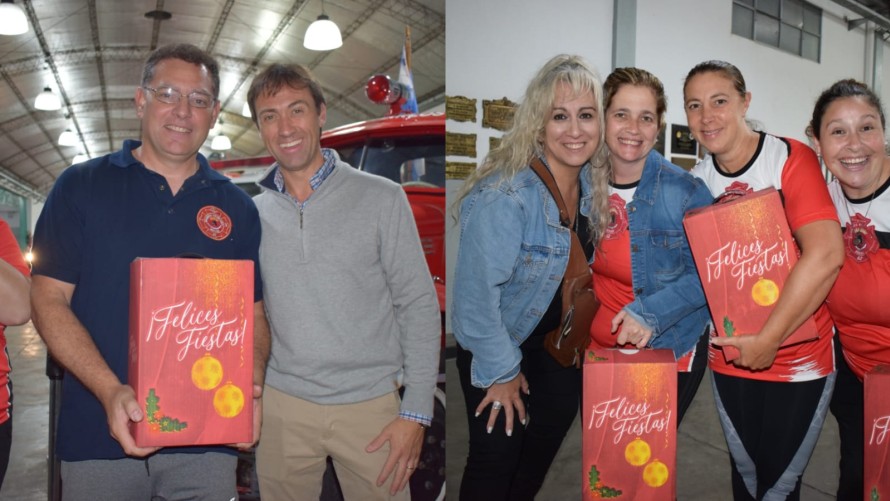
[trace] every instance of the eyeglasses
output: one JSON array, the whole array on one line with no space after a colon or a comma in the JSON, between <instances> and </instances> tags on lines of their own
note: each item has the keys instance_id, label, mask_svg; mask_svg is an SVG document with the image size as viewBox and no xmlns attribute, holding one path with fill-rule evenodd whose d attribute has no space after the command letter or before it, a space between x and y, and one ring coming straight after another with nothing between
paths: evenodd
<instances>
[{"instance_id":1,"label":"eyeglasses","mask_svg":"<svg viewBox=\"0 0 890 501\"><path fill-rule=\"evenodd\" d=\"M183 96L182 92L172 87L161 87L156 89L145 86L142 89L152 92L157 100L163 103L170 104L179 104ZM188 102L191 107L198 108L208 108L212 106L216 99L206 93L198 91L190 92L186 97Z\"/></svg>"}]
</instances>

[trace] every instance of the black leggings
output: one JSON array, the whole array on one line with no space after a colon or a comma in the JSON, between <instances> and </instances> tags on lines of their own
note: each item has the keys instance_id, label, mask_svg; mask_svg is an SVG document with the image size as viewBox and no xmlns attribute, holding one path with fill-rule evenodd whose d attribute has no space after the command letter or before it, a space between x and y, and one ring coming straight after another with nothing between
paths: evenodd
<instances>
[{"instance_id":1,"label":"black leggings","mask_svg":"<svg viewBox=\"0 0 890 501\"><path fill-rule=\"evenodd\" d=\"M475 410L485 395L485 391L470 384L470 369L472 354L458 346L457 365L466 406L470 440L468 457L460 489L460 501L532 500L540 489L547 472L578 412L581 394L581 371L573 367L563 368L543 349L543 336L532 336L521 345L523 356L521 369L529 384L530 396L522 394L529 419L528 426L515 425L511 438L505 435L505 412L499 412L493 431L489 434L486 430L491 405L475 418ZM514 418L514 423L519 423L518 413Z\"/></svg>"},{"instance_id":2,"label":"black leggings","mask_svg":"<svg viewBox=\"0 0 890 501\"><path fill-rule=\"evenodd\" d=\"M864 404L863 385L849 367L843 357L837 335L834 340L835 346L837 373L836 383L830 406L831 413L835 416L838 424L840 443L840 475L837 496L837 501L859 501L864 499L863 475L864 461Z\"/></svg>"},{"instance_id":3,"label":"black leggings","mask_svg":"<svg viewBox=\"0 0 890 501\"><path fill-rule=\"evenodd\" d=\"M802 475L818 438L827 409L834 382L834 375L806 382L778 382L754 380L714 373L715 399L730 453L734 501L762 500L767 493L784 495L787 500L799 501Z\"/></svg>"},{"instance_id":4,"label":"black leggings","mask_svg":"<svg viewBox=\"0 0 890 501\"><path fill-rule=\"evenodd\" d=\"M677 395L677 426L679 426L688 408L691 404L696 394L707 368L708 358L709 333L707 330L699 339L696 346L696 351L692 366L689 372L678 372L677 377L678 386Z\"/></svg>"},{"instance_id":5,"label":"black leggings","mask_svg":"<svg viewBox=\"0 0 890 501\"><path fill-rule=\"evenodd\" d=\"M0 424L0 487L2 487L4 478L6 473L9 461L12 437L12 427L13 423L12 414L12 382L9 381L10 404L9 411L10 416L8 420L2 424Z\"/></svg>"}]
</instances>

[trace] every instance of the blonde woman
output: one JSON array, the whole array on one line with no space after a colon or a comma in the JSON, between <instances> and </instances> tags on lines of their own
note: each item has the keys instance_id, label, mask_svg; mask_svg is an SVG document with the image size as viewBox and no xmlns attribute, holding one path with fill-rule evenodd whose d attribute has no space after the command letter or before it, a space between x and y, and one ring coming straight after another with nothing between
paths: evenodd
<instances>
[{"instance_id":1,"label":"blonde woman","mask_svg":"<svg viewBox=\"0 0 890 501\"><path fill-rule=\"evenodd\" d=\"M559 55L547 62L532 79L517 110L512 127L459 193L461 235L454 278L452 321L458 347L457 364L466 403L470 446L460 492L461 500L533 500L578 410L581 393L581 370L560 366L543 348L544 335L559 326L561 313L560 284L568 263L570 229L561 226L558 209L548 189L528 165L535 158L542 160L552 174L571 216L571 224L584 244L588 263L593 253L590 243L605 226L605 195L591 193L591 171L598 163L590 161L603 151L602 85L595 70L579 56ZM593 212L596 223L592 224L587 217Z\"/></svg>"}]
</instances>

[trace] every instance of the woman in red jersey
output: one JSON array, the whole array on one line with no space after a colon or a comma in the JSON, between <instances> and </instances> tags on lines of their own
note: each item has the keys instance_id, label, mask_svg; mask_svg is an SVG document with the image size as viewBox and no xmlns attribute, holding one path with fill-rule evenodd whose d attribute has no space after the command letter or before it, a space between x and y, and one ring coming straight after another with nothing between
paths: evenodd
<instances>
[{"instance_id":1,"label":"woman in red jersey","mask_svg":"<svg viewBox=\"0 0 890 501\"><path fill-rule=\"evenodd\" d=\"M863 500L863 456L864 450L863 375L879 364L890 364L890 311L885 305L890 292L890 159L886 154L885 117L879 97L864 84L853 80L840 80L824 91L817 100L808 130L814 137L816 149L835 178L828 187L844 232L845 262L826 302L835 323L843 356L837 356L838 373L830 410L838 420L841 443L841 470L837 500Z\"/></svg>"},{"instance_id":2,"label":"woman in red jersey","mask_svg":"<svg viewBox=\"0 0 890 501\"><path fill-rule=\"evenodd\" d=\"M2 485L8 464L11 445L12 425L12 384L10 378L10 365L4 330L6 325L19 325L27 322L30 317L29 295L30 291L29 278L29 269L23 257L18 243L6 222L0 219L0 487Z\"/></svg>"},{"instance_id":3,"label":"woman in red jersey","mask_svg":"<svg viewBox=\"0 0 890 501\"><path fill-rule=\"evenodd\" d=\"M703 179L715 197L731 188L755 191L773 187L781 193L785 215L801 255L784 284L783 290L760 331L741 336L714 338L711 345L738 347L741 355L729 364L717 346L710 348L709 365L713 374L715 401L731 457L733 494L736 500L800 499L800 481L824 421L835 378L832 345L833 328L824 301L844 260L840 226L815 154L809 147L795 140L753 131L744 120L752 98L739 69L725 61L707 61L692 68L684 81L684 103L691 134L710 152L693 170L693 174ZM817 340L779 348L782 342L812 315L820 335Z\"/></svg>"},{"instance_id":4,"label":"woman in red jersey","mask_svg":"<svg viewBox=\"0 0 890 501\"><path fill-rule=\"evenodd\" d=\"M607 348L628 344L641 348L646 347L672 350L677 359L677 426L694 398L707 366L707 341L710 328L710 316L682 223L686 210L710 204L713 198L703 182L667 160L653 148L665 123L666 99L661 81L648 71L637 68L616 68L604 83L605 140L610 152L606 168L594 171L594 191L601 190L603 198L608 197L611 219L599 234L592 268L596 293L602 303L591 325L591 348Z\"/></svg>"}]
</instances>

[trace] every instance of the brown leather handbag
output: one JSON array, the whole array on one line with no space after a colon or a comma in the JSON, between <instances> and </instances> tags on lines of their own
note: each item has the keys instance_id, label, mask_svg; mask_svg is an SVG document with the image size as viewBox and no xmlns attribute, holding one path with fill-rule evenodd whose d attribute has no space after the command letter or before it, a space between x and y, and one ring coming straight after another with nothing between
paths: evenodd
<instances>
[{"instance_id":1,"label":"brown leather handbag","mask_svg":"<svg viewBox=\"0 0 890 501\"><path fill-rule=\"evenodd\" d=\"M568 264L561 284L562 298L562 319L559 327L545 335L544 347L556 361L564 367L580 367L583 360L583 355L590 341L590 327L595 314L600 305L593 289L592 274L579 238L572 226L569 214L552 174L537 157L531 161L531 167L546 185L556 203L559 210L561 224L570 230L570 246Z\"/></svg>"}]
</instances>

